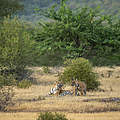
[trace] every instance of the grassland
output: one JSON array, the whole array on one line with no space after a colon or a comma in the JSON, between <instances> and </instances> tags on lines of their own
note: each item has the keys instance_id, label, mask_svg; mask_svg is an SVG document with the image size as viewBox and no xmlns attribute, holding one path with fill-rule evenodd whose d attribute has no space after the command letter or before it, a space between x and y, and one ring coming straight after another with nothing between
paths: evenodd
<instances>
[{"instance_id":1,"label":"grassland","mask_svg":"<svg viewBox=\"0 0 120 120\"><path fill-rule=\"evenodd\" d=\"M55 112L60 112L66 114L67 118L71 119L72 120L103 120L101 119L108 120L120 120L120 71L120 67L111 67L113 68L105 67L96 67L95 66L94 71L98 73L99 77L99 81L101 82L100 90L98 91L89 91L86 96L57 96L59 97L52 96L48 96L48 93L53 84L58 78L58 72L62 72L63 68L50 68L50 73L47 74L43 72L42 68L38 67L32 67L34 68L30 68L33 72L32 76L34 79L33 81L34 83L30 88L26 89L15 88L15 94L14 99L15 105L8 108L9 112L3 113L2 111L0 114L0 120L36 120L36 119L40 112L44 112L48 111ZM66 85L63 89L71 89L71 87Z\"/></svg>"}]
</instances>

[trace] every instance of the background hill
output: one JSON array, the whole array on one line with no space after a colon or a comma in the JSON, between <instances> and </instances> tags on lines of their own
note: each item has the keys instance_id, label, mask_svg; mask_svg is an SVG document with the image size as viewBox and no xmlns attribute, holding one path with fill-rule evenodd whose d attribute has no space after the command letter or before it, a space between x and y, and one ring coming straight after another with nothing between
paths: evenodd
<instances>
[{"instance_id":1,"label":"background hill","mask_svg":"<svg viewBox=\"0 0 120 120\"><path fill-rule=\"evenodd\" d=\"M85 7L89 7L94 8L99 7L101 14L108 14L113 15L117 17L119 17L120 15L120 0L68 0L68 2L69 6L73 9ZM32 22L37 22L39 20L40 16L37 16L35 13L35 9L38 8L48 8L55 3L59 4L60 2L60 0L23 0L22 3L23 5L24 3L24 10L18 14L20 15L20 16L28 21L28 20Z\"/></svg>"}]
</instances>

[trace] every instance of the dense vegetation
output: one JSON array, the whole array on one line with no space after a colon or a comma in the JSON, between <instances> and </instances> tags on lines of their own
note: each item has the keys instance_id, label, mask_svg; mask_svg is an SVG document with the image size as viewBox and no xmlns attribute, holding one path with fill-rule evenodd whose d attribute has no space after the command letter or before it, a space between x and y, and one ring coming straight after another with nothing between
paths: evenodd
<instances>
[{"instance_id":1,"label":"dense vegetation","mask_svg":"<svg viewBox=\"0 0 120 120\"><path fill-rule=\"evenodd\" d=\"M107 16L107 14L116 15L117 18L119 16L120 18L119 10L120 12L120 1L118 0L68 0L68 2L67 2L70 7L70 8L75 9L77 9L87 7L94 8L99 7L102 14L106 14ZM62 0L22 0L25 7L23 12L19 15L23 17L30 21L35 22L37 21L37 23L40 17L36 16L35 15L35 11L33 11L37 8L48 8L55 3L60 4L60 1Z\"/></svg>"},{"instance_id":2,"label":"dense vegetation","mask_svg":"<svg viewBox=\"0 0 120 120\"><path fill-rule=\"evenodd\" d=\"M20 81L25 77L25 69L27 65L30 65L33 57L33 53L34 51L32 50L34 45L34 41L32 39L31 41L31 36L27 31L27 26L17 18L11 19L8 16L6 19L5 17L1 25L0 30L0 79L0 85L10 85L14 83L15 85L15 80Z\"/></svg>"},{"instance_id":3,"label":"dense vegetation","mask_svg":"<svg viewBox=\"0 0 120 120\"><path fill-rule=\"evenodd\" d=\"M52 54L56 54L56 51L59 51L65 54L61 57L64 58L69 58L84 57L88 59L91 59L97 62L93 63L96 64L100 65L104 63L108 65L110 61L108 60L113 58L113 64L117 63L117 61L119 65L120 55L119 56L120 51L120 47L119 49L120 43L120 21L114 22L113 22L111 17L106 15L102 15L96 10L85 8L83 8L78 11L77 12L70 9L66 4L64 0L60 3L60 7L56 6L54 6L49 10L43 14L52 20L49 22L40 22L40 31L37 32L34 37L38 44L38 48L40 52L41 55L44 55L52 53Z\"/></svg>"}]
</instances>

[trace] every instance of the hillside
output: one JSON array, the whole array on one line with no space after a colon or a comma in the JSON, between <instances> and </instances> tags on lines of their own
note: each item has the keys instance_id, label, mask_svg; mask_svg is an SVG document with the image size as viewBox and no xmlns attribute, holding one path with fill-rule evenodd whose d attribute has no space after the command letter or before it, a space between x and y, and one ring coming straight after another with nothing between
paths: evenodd
<instances>
[{"instance_id":1,"label":"hillside","mask_svg":"<svg viewBox=\"0 0 120 120\"><path fill-rule=\"evenodd\" d=\"M120 12L120 1L118 0L68 0L68 2L69 6L73 9L85 7L89 7L94 8L98 7L99 8L101 13L103 14L107 14L116 15L118 17L120 15L119 10ZM24 10L18 14L22 17L20 18L23 18L32 22L35 22L39 20L40 18L41 17L35 14L35 9L38 8L48 8L55 3L59 4L60 2L60 0L43 0L45 1L41 0L23 0L24 8Z\"/></svg>"}]
</instances>

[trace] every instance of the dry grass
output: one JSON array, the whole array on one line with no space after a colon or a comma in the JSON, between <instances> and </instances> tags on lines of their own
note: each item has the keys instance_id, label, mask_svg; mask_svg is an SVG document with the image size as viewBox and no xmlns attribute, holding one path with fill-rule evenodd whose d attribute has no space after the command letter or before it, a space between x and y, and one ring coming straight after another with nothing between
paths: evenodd
<instances>
[{"instance_id":1,"label":"dry grass","mask_svg":"<svg viewBox=\"0 0 120 120\"><path fill-rule=\"evenodd\" d=\"M82 113L77 114L79 113L66 113L66 117L72 120L120 120L120 113L118 112L109 112L105 113L96 113L92 114L88 113L80 114ZM30 113L26 112L28 113L22 112L18 112L20 113L0 113L0 120L36 120L37 116L38 118L39 113L35 113L31 112L33 113L29 112Z\"/></svg>"},{"instance_id":2,"label":"dry grass","mask_svg":"<svg viewBox=\"0 0 120 120\"><path fill-rule=\"evenodd\" d=\"M115 112L110 112L108 113L99 113L91 114L87 113L83 114L77 114L71 113L73 114L68 114L68 118L70 118L72 120L119 120L120 118L120 113L118 112L113 113Z\"/></svg>"},{"instance_id":3,"label":"dry grass","mask_svg":"<svg viewBox=\"0 0 120 120\"><path fill-rule=\"evenodd\" d=\"M35 120L37 118L38 114L39 113L30 113L21 112L17 113L0 113L0 120Z\"/></svg>"},{"instance_id":4,"label":"dry grass","mask_svg":"<svg viewBox=\"0 0 120 120\"><path fill-rule=\"evenodd\" d=\"M100 74L99 75L99 79L101 82L101 89L105 89L104 90L103 92L96 91L98 92L89 92L88 91L87 96L80 96L74 97L76 96L52 97L48 97L46 96L52 86L52 83L58 79L57 77L56 67L55 69L49 68L53 71L52 72L51 74L43 74L41 68L37 67L38 68L30 68L35 71L34 72L32 76L37 79L35 79L34 83L36 83L29 88L27 89L19 89L15 88L15 94L16 92L14 99L16 102L15 106L9 107L9 111L16 112L18 113L0 113L0 120L33 120L37 117L39 112L51 111L54 112L64 112L67 116L67 117L72 119L73 120L102 120L100 119L109 120L119 120L120 116L120 102L102 102L97 100L104 98L119 97L120 97L120 67L108 68L109 67L94 68L94 72L95 71ZM69 89L71 87L66 85L65 89ZM87 100L91 99L91 101L87 102L83 101L87 99ZM41 98L44 97L45 99L37 99L41 97ZM58 72L60 70L58 69L57 69ZM117 111L118 112L113 112L113 111Z\"/></svg>"}]
</instances>

